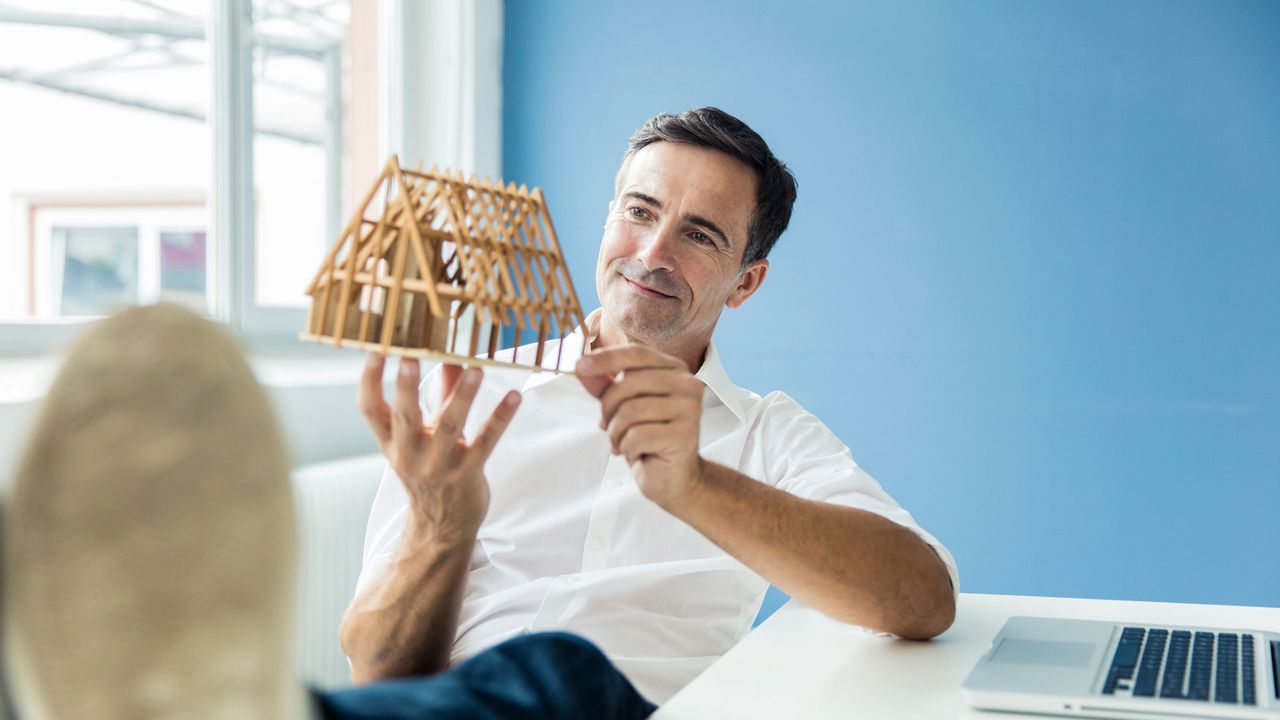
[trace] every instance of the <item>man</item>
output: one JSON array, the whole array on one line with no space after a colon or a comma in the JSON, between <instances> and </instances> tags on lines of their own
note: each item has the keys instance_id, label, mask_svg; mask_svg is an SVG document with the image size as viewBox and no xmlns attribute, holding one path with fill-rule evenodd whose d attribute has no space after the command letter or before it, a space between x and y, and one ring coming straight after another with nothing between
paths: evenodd
<instances>
[{"instance_id":1,"label":"man","mask_svg":"<svg viewBox=\"0 0 1280 720\"><path fill-rule=\"evenodd\" d=\"M381 397L382 357L371 357L362 383L361 407L390 462L370 517L362 576L340 633L357 681L433 672L503 640L540 630L569 630L596 642L646 697L662 703L747 633L769 583L837 619L907 638L926 639L946 630L954 616L957 576L953 558L854 463L847 449L821 423L780 392L762 398L732 385L710 340L722 309L740 307L760 288L769 270L768 253L789 222L796 182L759 136L738 119L712 107L651 119L632 137L617 178L595 274L602 307L563 342L567 354L591 346L572 377L515 370L443 369L428 378L421 409L417 361L402 359L391 405Z\"/></svg>"}]
</instances>

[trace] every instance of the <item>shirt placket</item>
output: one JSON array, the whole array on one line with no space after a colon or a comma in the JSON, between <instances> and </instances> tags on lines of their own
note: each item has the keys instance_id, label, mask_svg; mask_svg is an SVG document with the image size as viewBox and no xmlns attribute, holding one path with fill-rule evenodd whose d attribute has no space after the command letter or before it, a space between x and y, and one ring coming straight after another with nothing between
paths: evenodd
<instances>
[{"instance_id":1,"label":"shirt placket","mask_svg":"<svg viewBox=\"0 0 1280 720\"><path fill-rule=\"evenodd\" d=\"M611 456L606 464L596 496L592 504L587 533L582 552L581 571L576 574L559 576L553 580L539 608L528 626L528 631L535 632L563 629L567 619L565 615L568 605L581 588L589 573L605 569L613 541L620 498L631 479L630 470L623 456Z\"/></svg>"},{"instance_id":2,"label":"shirt placket","mask_svg":"<svg viewBox=\"0 0 1280 720\"><path fill-rule=\"evenodd\" d=\"M615 533L620 498L624 489L631 478L629 466L623 455L611 455L605 467L601 483L592 507L582 554L582 572L587 573L608 568L608 560Z\"/></svg>"}]
</instances>

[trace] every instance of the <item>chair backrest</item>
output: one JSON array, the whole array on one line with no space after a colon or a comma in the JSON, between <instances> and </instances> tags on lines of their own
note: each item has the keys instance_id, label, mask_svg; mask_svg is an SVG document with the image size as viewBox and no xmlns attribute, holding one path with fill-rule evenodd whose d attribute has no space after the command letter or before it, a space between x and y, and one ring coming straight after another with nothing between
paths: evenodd
<instances>
[{"instance_id":1,"label":"chair backrest","mask_svg":"<svg viewBox=\"0 0 1280 720\"><path fill-rule=\"evenodd\" d=\"M298 584L298 611L296 615L296 665L302 681L313 687L329 690L351 685L350 667L339 643L339 626L344 612L352 599L362 564L364 538L370 510L386 463L381 455L374 454L306 466L293 472L300 541Z\"/></svg>"}]
</instances>

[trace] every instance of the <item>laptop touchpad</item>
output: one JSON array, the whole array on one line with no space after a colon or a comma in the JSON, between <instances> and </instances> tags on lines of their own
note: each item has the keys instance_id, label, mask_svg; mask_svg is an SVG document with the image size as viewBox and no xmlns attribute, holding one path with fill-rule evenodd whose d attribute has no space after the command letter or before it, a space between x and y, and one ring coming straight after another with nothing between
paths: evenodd
<instances>
[{"instance_id":1,"label":"laptop touchpad","mask_svg":"<svg viewBox=\"0 0 1280 720\"><path fill-rule=\"evenodd\" d=\"M1091 643L1035 640L1006 638L1000 644L990 658L990 662L1045 665L1063 667L1083 667L1089 664L1095 646Z\"/></svg>"}]
</instances>

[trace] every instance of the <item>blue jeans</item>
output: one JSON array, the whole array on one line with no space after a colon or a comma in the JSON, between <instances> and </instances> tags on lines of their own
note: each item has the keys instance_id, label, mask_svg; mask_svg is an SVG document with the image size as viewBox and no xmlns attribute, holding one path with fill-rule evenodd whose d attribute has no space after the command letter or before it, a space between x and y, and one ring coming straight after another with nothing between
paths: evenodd
<instances>
[{"instance_id":1,"label":"blue jeans","mask_svg":"<svg viewBox=\"0 0 1280 720\"><path fill-rule=\"evenodd\" d=\"M491 720L529 719L638 720L648 717L657 707L643 698L596 647L584 639L565 633L541 633L517 637L494 647L438 675L389 681L332 692L313 692L321 718L328 720Z\"/></svg>"}]
</instances>

